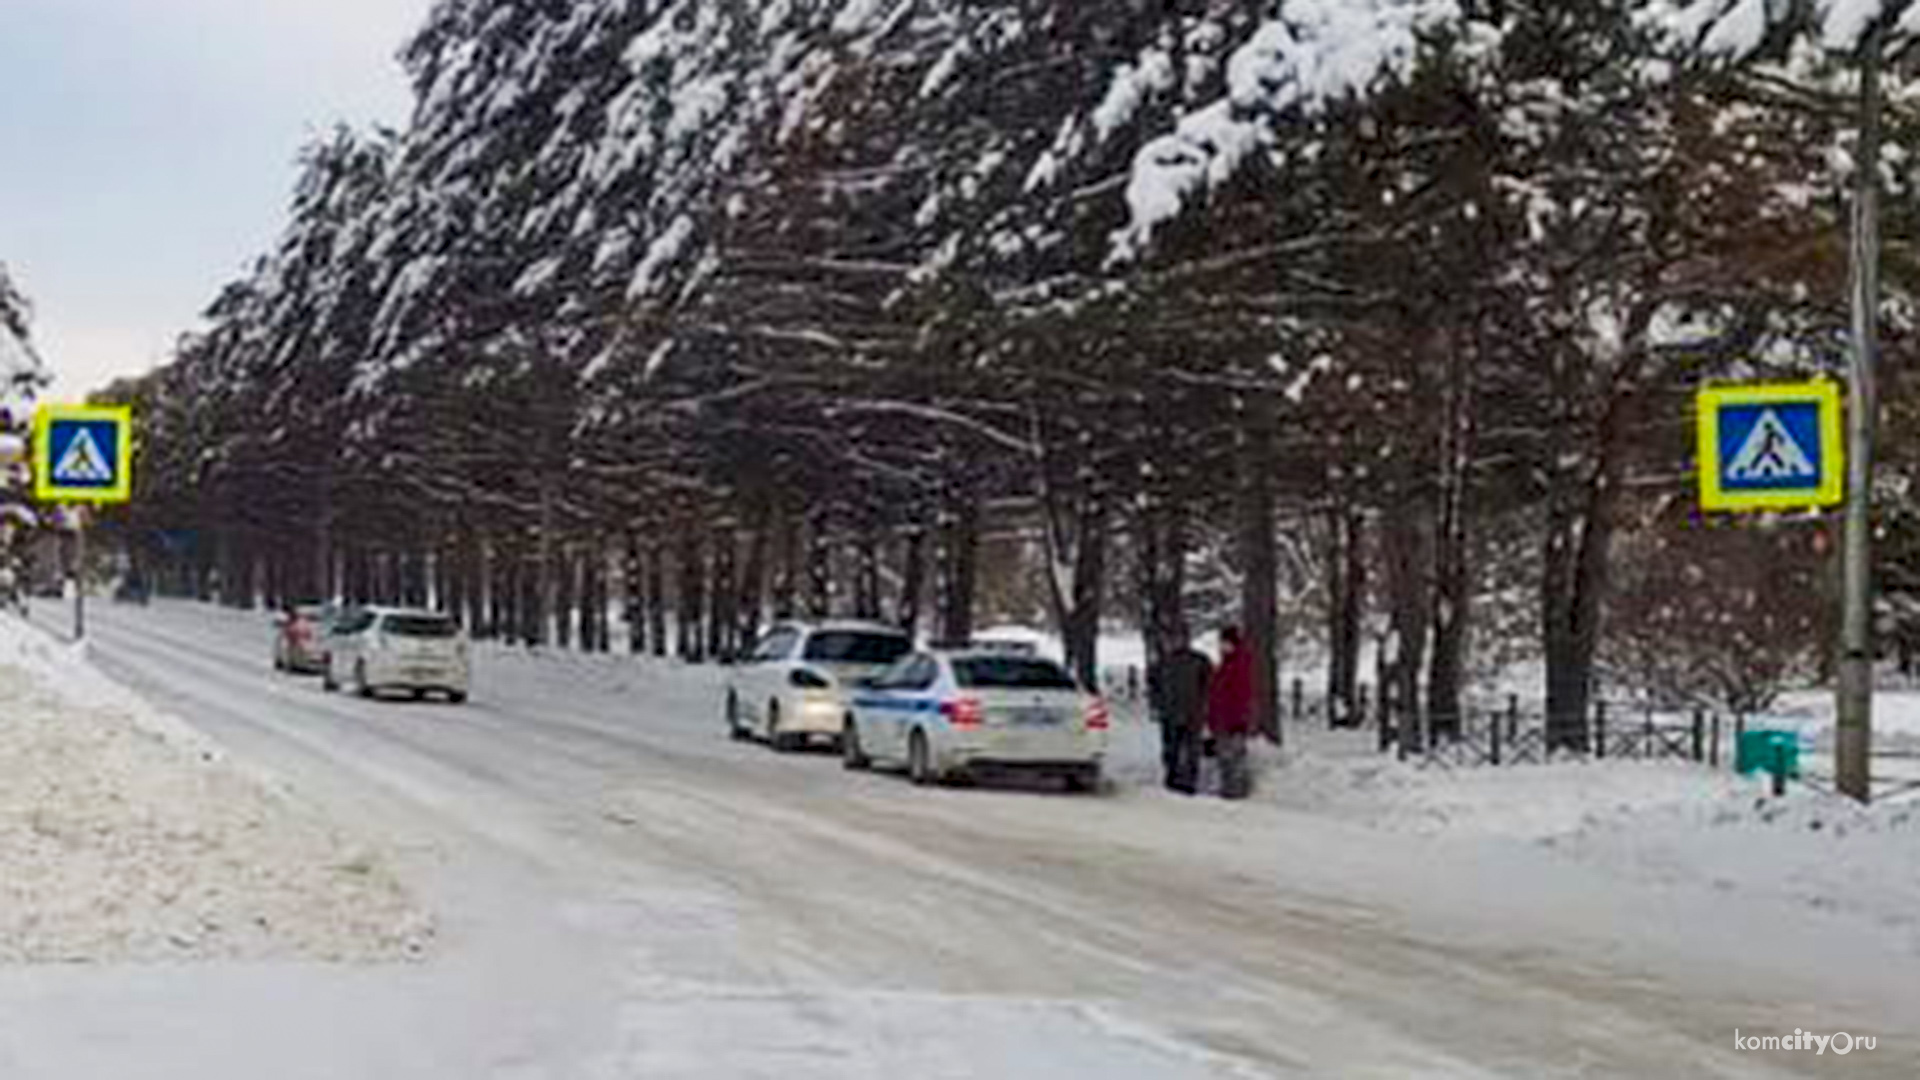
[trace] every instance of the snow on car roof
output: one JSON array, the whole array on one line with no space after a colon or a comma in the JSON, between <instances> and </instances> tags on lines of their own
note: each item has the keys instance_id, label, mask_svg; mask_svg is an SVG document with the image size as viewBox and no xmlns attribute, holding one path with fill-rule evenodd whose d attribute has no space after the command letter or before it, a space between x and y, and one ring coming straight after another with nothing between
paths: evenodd
<instances>
[{"instance_id":1,"label":"snow on car roof","mask_svg":"<svg viewBox=\"0 0 1920 1080\"><path fill-rule=\"evenodd\" d=\"M880 634L890 636L906 636L900 628L879 622L847 619L815 622L793 621L784 621L778 624L776 628L785 628L814 633L829 632L851 632Z\"/></svg>"},{"instance_id":2,"label":"snow on car roof","mask_svg":"<svg viewBox=\"0 0 1920 1080\"><path fill-rule=\"evenodd\" d=\"M360 609L361 611L378 616L401 616L451 619L453 616L445 612L421 608L417 608L371 605Z\"/></svg>"}]
</instances>

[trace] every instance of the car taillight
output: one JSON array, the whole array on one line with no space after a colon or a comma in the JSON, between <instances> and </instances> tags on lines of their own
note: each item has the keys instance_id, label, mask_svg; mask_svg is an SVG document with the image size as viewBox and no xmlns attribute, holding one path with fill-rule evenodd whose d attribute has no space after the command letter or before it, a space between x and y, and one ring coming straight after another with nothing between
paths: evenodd
<instances>
[{"instance_id":1,"label":"car taillight","mask_svg":"<svg viewBox=\"0 0 1920 1080\"><path fill-rule=\"evenodd\" d=\"M1110 729L1110 715L1106 703L1100 697L1093 697L1087 704L1085 715L1085 727L1089 730L1104 731Z\"/></svg>"},{"instance_id":2,"label":"car taillight","mask_svg":"<svg viewBox=\"0 0 1920 1080\"><path fill-rule=\"evenodd\" d=\"M960 698L940 703L940 711L955 728L974 728L982 725L984 718L983 708L978 700L973 698Z\"/></svg>"},{"instance_id":3,"label":"car taillight","mask_svg":"<svg viewBox=\"0 0 1920 1080\"><path fill-rule=\"evenodd\" d=\"M796 688L817 690L830 689L832 685L831 681L819 673L811 670L802 668L793 670L789 676L789 683Z\"/></svg>"}]
</instances>

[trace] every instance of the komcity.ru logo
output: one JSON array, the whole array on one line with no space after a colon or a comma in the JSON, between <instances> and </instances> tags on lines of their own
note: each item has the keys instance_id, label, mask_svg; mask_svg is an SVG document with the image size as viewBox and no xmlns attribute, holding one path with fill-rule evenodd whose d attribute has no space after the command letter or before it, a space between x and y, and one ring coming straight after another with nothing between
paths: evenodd
<instances>
[{"instance_id":1,"label":"komcity.ru logo","mask_svg":"<svg viewBox=\"0 0 1920 1080\"><path fill-rule=\"evenodd\" d=\"M1877 1038L1868 1036L1855 1037L1846 1032L1818 1035L1797 1029L1790 1035L1744 1036L1736 1028L1735 1047L1740 1050L1810 1050L1822 1055L1830 1049L1838 1055L1845 1055L1856 1049L1871 1050L1876 1048Z\"/></svg>"}]
</instances>

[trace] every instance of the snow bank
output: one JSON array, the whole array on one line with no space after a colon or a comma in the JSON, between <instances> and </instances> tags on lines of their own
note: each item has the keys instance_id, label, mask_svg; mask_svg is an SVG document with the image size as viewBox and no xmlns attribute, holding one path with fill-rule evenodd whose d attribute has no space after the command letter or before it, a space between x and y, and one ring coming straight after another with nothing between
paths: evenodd
<instances>
[{"instance_id":1,"label":"snow bank","mask_svg":"<svg viewBox=\"0 0 1920 1080\"><path fill-rule=\"evenodd\" d=\"M1751 791L1720 798L1633 809L1595 817L1577 831L1547 843L1581 861L1600 865L1627 878L1663 885L1704 885L1718 891L1766 895L1815 912L1869 920L1904 942L1908 952L1920 951L1920 803L1911 799L1882 801L1866 808L1850 800L1798 786L1787 797L1776 799Z\"/></svg>"},{"instance_id":2,"label":"snow bank","mask_svg":"<svg viewBox=\"0 0 1920 1080\"><path fill-rule=\"evenodd\" d=\"M1708 804L1755 789L1757 782L1676 762L1610 761L1475 767L1419 766L1373 750L1374 732L1295 733L1295 741L1308 744L1282 753L1263 746L1255 750L1259 798L1267 803L1393 832L1493 836L1532 841L1566 834L1601 816L1647 808Z\"/></svg>"},{"instance_id":3,"label":"snow bank","mask_svg":"<svg viewBox=\"0 0 1920 1080\"><path fill-rule=\"evenodd\" d=\"M10 617L0 619L0 963L174 962L197 959L368 962L420 956L432 936L431 922L415 908L377 853L348 841L311 811L238 770L185 724L161 715L95 671L78 651L56 645Z\"/></svg>"},{"instance_id":4,"label":"snow bank","mask_svg":"<svg viewBox=\"0 0 1920 1080\"><path fill-rule=\"evenodd\" d=\"M1768 780L1677 762L1608 761L1463 768L1421 767L1372 750L1373 734L1306 730L1289 733L1294 744L1284 751L1255 745L1256 795L1242 814L1278 809L1387 832L1431 836L1436 842L1520 844L1548 851L1625 882L1656 888L1754 896L1825 915L1868 922L1904 951L1920 953L1920 792L1911 790L1867 807L1799 783L1783 799L1770 796ZM1126 725L1116 731L1122 782L1146 787L1157 784L1157 737L1143 725Z\"/></svg>"}]
</instances>

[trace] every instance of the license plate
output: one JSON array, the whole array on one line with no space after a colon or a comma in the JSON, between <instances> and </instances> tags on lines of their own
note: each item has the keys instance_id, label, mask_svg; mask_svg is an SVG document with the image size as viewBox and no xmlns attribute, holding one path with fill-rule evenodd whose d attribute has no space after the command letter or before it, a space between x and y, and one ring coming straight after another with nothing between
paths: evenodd
<instances>
[{"instance_id":1,"label":"license plate","mask_svg":"<svg viewBox=\"0 0 1920 1080\"><path fill-rule=\"evenodd\" d=\"M1055 710L1044 708L1024 708L1012 710L1009 716L1010 723L1015 726L1026 727L1044 727L1057 726L1061 721L1061 715Z\"/></svg>"}]
</instances>

